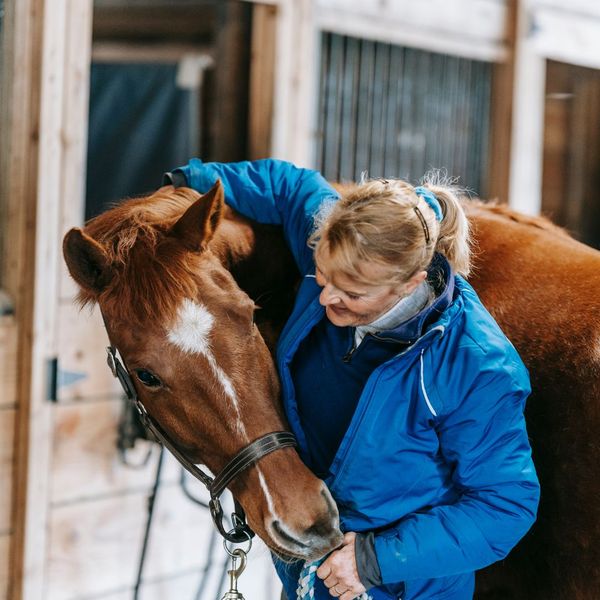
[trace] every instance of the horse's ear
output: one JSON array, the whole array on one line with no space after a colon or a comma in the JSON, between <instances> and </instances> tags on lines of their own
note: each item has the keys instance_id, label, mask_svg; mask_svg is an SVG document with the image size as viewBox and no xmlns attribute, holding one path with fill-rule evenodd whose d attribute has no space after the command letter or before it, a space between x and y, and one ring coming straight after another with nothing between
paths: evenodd
<instances>
[{"instance_id":1,"label":"horse's ear","mask_svg":"<svg viewBox=\"0 0 600 600\"><path fill-rule=\"evenodd\" d=\"M221 220L224 207L224 194L221 182L217 180L213 187L190 206L171 229L171 234L190 251L201 251L205 250Z\"/></svg>"},{"instance_id":2,"label":"horse's ear","mask_svg":"<svg viewBox=\"0 0 600 600\"><path fill-rule=\"evenodd\" d=\"M107 286L111 278L111 272L107 255L102 246L96 241L78 228L72 228L65 236L63 242L63 254L70 273L73 278L82 289L96 296Z\"/></svg>"}]
</instances>

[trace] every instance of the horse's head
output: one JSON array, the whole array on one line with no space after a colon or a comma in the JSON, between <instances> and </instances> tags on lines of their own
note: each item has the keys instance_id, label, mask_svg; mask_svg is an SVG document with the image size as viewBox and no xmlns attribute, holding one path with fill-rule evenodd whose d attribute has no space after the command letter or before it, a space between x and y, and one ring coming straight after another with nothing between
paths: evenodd
<instances>
[{"instance_id":1,"label":"horse's head","mask_svg":"<svg viewBox=\"0 0 600 600\"><path fill-rule=\"evenodd\" d=\"M238 451L266 433L287 429L280 405L278 380L272 358L253 320L254 303L238 286L214 250L224 245L221 223L224 207L222 187L218 184L203 197L191 189L165 188L146 198L130 200L90 221L84 230L72 229L64 238L64 254L70 273L81 288L80 299L83 303L98 302L104 316L109 336L120 352L133 379L139 397L149 413L191 461L207 465L216 474ZM246 511L250 525L272 549L283 555L314 559L341 543L336 507L325 485L310 473L292 448L284 448L270 454L238 476L229 486Z\"/></svg>"}]
</instances>

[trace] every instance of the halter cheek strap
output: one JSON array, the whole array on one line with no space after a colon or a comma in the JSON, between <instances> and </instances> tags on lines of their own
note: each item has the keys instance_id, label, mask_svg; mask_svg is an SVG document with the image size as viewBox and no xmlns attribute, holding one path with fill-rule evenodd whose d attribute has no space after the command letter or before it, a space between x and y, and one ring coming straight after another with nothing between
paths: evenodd
<instances>
[{"instance_id":1,"label":"halter cheek strap","mask_svg":"<svg viewBox=\"0 0 600 600\"><path fill-rule=\"evenodd\" d=\"M227 531L223 523L223 512L219 498L228 484L242 472L268 454L282 448L298 446L294 435L285 431L271 432L255 440L239 451L214 478L206 473L184 455L158 423L148 413L139 398L130 374L118 357L116 347L111 344L107 349L107 363L111 371L121 384L129 400L134 402L143 424L151 433L178 461L188 472L205 485L211 496L209 506L213 521L219 532L225 539L233 543L241 543L255 535L246 522L243 509L234 497L235 511L232 515L233 529Z\"/></svg>"}]
</instances>

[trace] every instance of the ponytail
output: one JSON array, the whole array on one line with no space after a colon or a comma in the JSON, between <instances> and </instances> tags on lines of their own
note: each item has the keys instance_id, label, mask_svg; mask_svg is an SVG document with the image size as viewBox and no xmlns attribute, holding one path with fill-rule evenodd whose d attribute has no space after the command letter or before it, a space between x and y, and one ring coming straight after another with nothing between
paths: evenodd
<instances>
[{"instance_id":1,"label":"ponytail","mask_svg":"<svg viewBox=\"0 0 600 600\"><path fill-rule=\"evenodd\" d=\"M470 233L468 220L465 214L459 195L460 191L449 182L445 185L446 181L439 181L439 175L434 171L433 175L429 174L425 177L424 187L434 193L442 209L443 218L439 224L439 232L435 246L435 251L445 256L455 272L465 276L469 275L471 264Z\"/></svg>"}]
</instances>

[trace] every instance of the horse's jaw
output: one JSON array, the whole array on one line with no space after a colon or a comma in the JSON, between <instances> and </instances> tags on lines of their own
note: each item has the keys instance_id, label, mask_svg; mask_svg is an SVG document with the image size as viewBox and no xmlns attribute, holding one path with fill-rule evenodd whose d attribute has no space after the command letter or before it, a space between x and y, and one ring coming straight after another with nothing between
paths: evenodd
<instances>
[{"instance_id":1,"label":"horse's jaw","mask_svg":"<svg viewBox=\"0 0 600 600\"><path fill-rule=\"evenodd\" d=\"M232 491L244 508L251 527L272 551L286 561L302 559L311 561L324 556L342 543L343 537L339 527L339 511L325 483L314 476L302 462L295 450L289 448L273 453L266 457L239 482L239 490L234 483Z\"/></svg>"}]
</instances>

